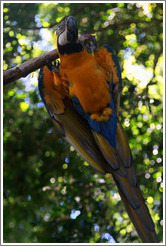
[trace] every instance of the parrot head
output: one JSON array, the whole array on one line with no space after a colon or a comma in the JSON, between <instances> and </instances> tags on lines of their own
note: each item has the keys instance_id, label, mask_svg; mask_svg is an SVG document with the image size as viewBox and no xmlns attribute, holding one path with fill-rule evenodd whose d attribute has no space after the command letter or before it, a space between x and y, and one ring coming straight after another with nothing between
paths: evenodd
<instances>
[{"instance_id":1,"label":"parrot head","mask_svg":"<svg viewBox=\"0 0 166 246\"><path fill-rule=\"evenodd\" d=\"M67 44L72 44L77 42L78 38L78 30L76 21L75 21L74 17L69 15L62 19L58 25L57 30L58 44L61 46L63 46Z\"/></svg>"},{"instance_id":2,"label":"parrot head","mask_svg":"<svg viewBox=\"0 0 166 246\"><path fill-rule=\"evenodd\" d=\"M76 21L74 17L70 15L65 17L59 22L57 29L56 36L57 34L57 49L59 53L59 55L62 55L66 53L69 54L76 52L81 52L83 48L84 47L89 53L93 53L96 49L97 47L97 43L95 39L95 37L90 34L88 34L82 35L78 37L78 30Z\"/></svg>"}]
</instances>

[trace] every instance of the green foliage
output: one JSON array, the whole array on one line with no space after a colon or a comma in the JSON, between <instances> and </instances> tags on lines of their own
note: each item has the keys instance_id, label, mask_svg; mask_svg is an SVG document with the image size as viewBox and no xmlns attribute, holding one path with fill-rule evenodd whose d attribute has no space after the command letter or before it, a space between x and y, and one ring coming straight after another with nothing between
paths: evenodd
<instances>
[{"instance_id":1,"label":"green foliage","mask_svg":"<svg viewBox=\"0 0 166 246\"><path fill-rule=\"evenodd\" d=\"M113 181L105 180L102 175L98 174L78 155L74 149L67 144L54 127L39 97L37 86L37 72L4 88L4 237L4 242L11 243L97 243L112 242L141 242L138 237L125 211ZM120 60L123 80L123 87L119 117L124 127L129 140L135 162L140 184L153 218L160 241L162 242L162 193L163 187L162 166L163 152L162 137L163 133L162 98L163 94L162 75L162 3L136 3L41 3L4 3L4 70L5 70L55 47L55 25L64 15L72 14L77 20L80 34L87 33L95 33L99 46L105 43L111 45L115 50Z\"/></svg>"}]
</instances>

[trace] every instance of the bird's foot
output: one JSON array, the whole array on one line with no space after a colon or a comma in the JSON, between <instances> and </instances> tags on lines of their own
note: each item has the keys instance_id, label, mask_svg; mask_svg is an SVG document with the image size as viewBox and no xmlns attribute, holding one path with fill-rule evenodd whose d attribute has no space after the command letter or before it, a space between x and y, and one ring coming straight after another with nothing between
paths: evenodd
<instances>
[{"instance_id":1,"label":"bird's foot","mask_svg":"<svg viewBox=\"0 0 166 246\"><path fill-rule=\"evenodd\" d=\"M59 60L56 60L52 62L48 56L46 58L46 64L48 68L51 72L53 72L57 74L59 74L59 70L60 64Z\"/></svg>"},{"instance_id":2,"label":"bird's foot","mask_svg":"<svg viewBox=\"0 0 166 246\"><path fill-rule=\"evenodd\" d=\"M111 108L106 108L101 112L103 113L95 113L91 114L91 120L96 120L98 122L103 122L108 121L113 111Z\"/></svg>"}]
</instances>

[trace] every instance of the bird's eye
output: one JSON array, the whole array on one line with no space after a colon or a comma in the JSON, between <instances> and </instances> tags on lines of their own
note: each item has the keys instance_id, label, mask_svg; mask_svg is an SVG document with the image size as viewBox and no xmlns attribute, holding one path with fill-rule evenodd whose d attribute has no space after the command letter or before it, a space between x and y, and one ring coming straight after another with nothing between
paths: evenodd
<instances>
[{"instance_id":1,"label":"bird's eye","mask_svg":"<svg viewBox=\"0 0 166 246\"><path fill-rule=\"evenodd\" d=\"M61 28L60 24L58 27L57 25L57 32L60 33L62 28Z\"/></svg>"},{"instance_id":2,"label":"bird's eye","mask_svg":"<svg viewBox=\"0 0 166 246\"><path fill-rule=\"evenodd\" d=\"M60 32L64 29L63 28L60 24L57 29L58 32Z\"/></svg>"}]
</instances>

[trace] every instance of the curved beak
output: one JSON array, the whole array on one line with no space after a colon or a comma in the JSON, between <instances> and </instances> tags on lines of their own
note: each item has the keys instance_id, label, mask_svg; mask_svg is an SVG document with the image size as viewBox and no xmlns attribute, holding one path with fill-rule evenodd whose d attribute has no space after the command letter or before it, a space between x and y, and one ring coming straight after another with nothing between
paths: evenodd
<instances>
[{"instance_id":1,"label":"curved beak","mask_svg":"<svg viewBox=\"0 0 166 246\"><path fill-rule=\"evenodd\" d=\"M69 43L75 43L77 41L78 37L78 31L77 24L74 18L75 17L69 16L67 19L67 39Z\"/></svg>"}]
</instances>

